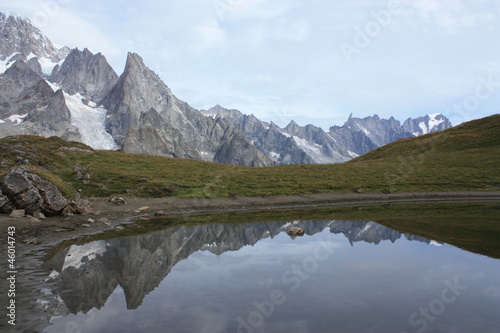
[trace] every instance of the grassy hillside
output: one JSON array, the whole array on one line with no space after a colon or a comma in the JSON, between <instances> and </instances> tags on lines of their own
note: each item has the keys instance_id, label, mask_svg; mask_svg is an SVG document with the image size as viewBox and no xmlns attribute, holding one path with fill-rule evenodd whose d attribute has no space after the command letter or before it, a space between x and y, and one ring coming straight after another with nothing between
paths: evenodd
<instances>
[{"instance_id":1,"label":"grassy hillside","mask_svg":"<svg viewBox=\"0 0 500 333\"><path fill-rule=\"evenodd\" d=\"M118 151L95 151L83 144L66 142L56 137L47 139L33 136L10 137L0 140L0 177L15 165L27 164L36 172L54 182L67 193L75 193L79 188L84 196L134 195L148 197L176 196L191 197L209 197L241 195L246 196L256 196L329 192L382 192L423 191L476 190L498 189L500 185L500 114L470 122L442 132L398 141L371 152L348 163L329 165L298 165L255 168L136 154L128 154ZM90 174L89 183L77 178L77 168Z\"/></svg>"}]
</instances>

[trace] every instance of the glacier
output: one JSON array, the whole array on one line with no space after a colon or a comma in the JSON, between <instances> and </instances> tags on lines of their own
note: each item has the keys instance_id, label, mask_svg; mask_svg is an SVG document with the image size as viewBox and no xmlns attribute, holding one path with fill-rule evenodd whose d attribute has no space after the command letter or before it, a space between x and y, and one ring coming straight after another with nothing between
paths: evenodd
<instances>
[{"instance_id":1,"label":"glacier","mask_svg":"<svg viewBox=\"0 0 500 333\"><path fill-rule=\"evenodd\" d=\"M101 150L117 150L119 147L111 135L105 128L105 121L107 110L101 107L93 107L86 105L82 102L83 97L78 93L74 95L70 95L64 91L64 95L67 106L71 113L71 124L79 129L82 143L86 144L94 149Z\"/></svg>"}]
</instances>

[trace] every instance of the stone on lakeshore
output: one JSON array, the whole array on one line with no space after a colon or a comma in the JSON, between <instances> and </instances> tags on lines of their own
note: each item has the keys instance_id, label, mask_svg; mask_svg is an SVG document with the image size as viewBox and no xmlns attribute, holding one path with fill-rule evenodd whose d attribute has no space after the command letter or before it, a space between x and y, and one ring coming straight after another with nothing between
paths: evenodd
<instances>
[{"instance_id":1,"label":"stone on lakeshore","mask_svg":"<svg viewBox=\"0 0 500 333\"><path fill-rule=\"evenodd\" d=\"M10 214L9 216L14 218L18 218L26 216L25 215L25 211L24 209L21 209L17 210L13 210Z\"/></svg>"}]
</instances>

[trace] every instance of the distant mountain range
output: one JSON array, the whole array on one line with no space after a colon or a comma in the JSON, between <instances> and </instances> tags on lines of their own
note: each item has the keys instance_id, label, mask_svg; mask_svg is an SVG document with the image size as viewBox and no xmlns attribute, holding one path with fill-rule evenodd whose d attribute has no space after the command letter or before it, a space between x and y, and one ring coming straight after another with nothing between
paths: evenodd
<instances>
[{"instance_id":1,"label":"distant mountain range","mask_svg":"<svg viewBox=\"0 0 500 333\"><path fill-rule=\"evenodd\" d=\"M304 164L344 162L395 140L447 129L452 126L449 120L441 114L428 115L415 119L409 118L402 124L394 118L382 119L376 115L361 119L350 116L343 126L333 126L327 131L313 125L300 126L292 120L285 128L262 121L251 115L246 115L239 111L226 109L218 105L208 110L198 110L175 97L168 86L151 70L145 65L141 57L129 52L123 74L118 76L101 53L94 54L87 49L82 50L57 47L25 18L0 12L0 138L11 135L30 134L45 136L57 136L70 140L82 142L96 149L121 149L126 152L175 157L251 166L269 166L279 164Z\"/></svg>"}]
</instances>

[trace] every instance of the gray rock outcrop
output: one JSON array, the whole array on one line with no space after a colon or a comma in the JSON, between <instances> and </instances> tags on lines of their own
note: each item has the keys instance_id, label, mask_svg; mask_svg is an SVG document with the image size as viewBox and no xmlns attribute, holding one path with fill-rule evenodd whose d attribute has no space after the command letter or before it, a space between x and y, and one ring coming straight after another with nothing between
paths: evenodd
<instances>
[{"instance_id":1,"label":"gray rock outcrop","mask_svg":"<svg viewBox=\"0 0 500 333\"><path fill-rule=\"evenodd\" d=\"M69 203L67 199L62 195L55 185L50 182L31 172L25 167L16 167L9 172L0 182L0 205L4 213L6 213L13 208L18 209L24 209L27 214L32 215L38 212L42 212L45 216L54 216L60 214L66 207Z\"/></svg>"}]
</instances>

